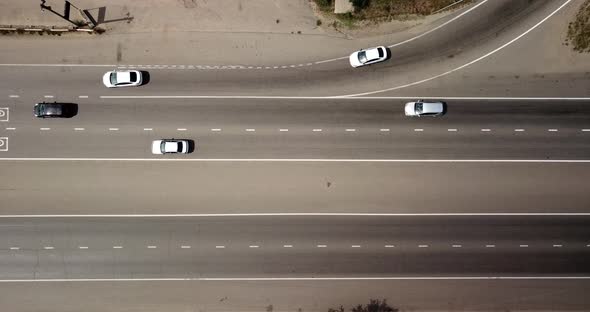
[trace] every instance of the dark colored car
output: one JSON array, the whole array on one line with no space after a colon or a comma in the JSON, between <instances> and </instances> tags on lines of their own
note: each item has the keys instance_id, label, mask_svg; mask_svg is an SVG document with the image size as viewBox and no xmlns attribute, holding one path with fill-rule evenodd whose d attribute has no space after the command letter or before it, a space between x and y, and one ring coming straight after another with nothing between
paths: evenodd
<instances>
[{"instance_id":1,"label":"dark colored car","mask_svg":"<svg viewBox=\"0 0 590 312\"><path fill-rule=\"evenodd\" d=\"M75 116L78 112L78 105L73 103L56 103L58 102L50 103L46 103L44 102L35 104L34 109L34 115L39 118L70 118Z\"/></svg>"}]
</instances>

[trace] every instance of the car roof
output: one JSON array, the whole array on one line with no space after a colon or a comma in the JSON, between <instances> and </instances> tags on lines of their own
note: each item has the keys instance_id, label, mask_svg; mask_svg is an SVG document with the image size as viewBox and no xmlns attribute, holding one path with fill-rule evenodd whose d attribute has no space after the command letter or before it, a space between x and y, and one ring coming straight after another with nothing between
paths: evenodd
<instances>
[{"instance_id":1,"label":"car roof","mask_svg":"<svg viewBox=\"0 0 590 312\"><path fill-rule=\"evenodd\" d=\"M114 73L116 73L116 77L117 83L120 83L131 82L131 75L129 71L118 71Z\"/></svg>"},{"instance_id":2,"label":"car roof","mask_svg":"<svg viewBox=\"0 0 590 312\"><path fill-rule=\"evenodd\" d=\"M440 102L423 102L422 105L422 112L425 113L438 113L442 111L443 109L443 104Z\"/></svg>"},{"instance_id":3,"label":"car roof","mask_svg":"<svg viewBox=\"0 0 590 312\"><path fill-rule=\"evenodd\" d=\"M167 152L177 152L178 150L178 145L182 142L176 141L164 141L164 151Z\"/></svg>"},{"instance_id":4,"label":"car roof","mask_svg":"<svg viewBox=\"0 0 590 312\"><path fill-rule=\"evenodd\" d=\"M368 60L373 60L378 59L380 58L378 48L370 48L372 49L365 50L366 55Z\"/></svg>"}]
</instances>

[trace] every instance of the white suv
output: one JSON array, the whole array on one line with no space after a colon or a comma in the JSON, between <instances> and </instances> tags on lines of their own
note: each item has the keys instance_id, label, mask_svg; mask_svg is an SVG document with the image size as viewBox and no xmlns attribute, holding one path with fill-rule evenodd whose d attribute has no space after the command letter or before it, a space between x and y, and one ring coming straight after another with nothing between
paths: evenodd
<instances>
[{"instance_id":1,"label":"white suv","mask_svg":"<svg viewBox=\"0 0 590 312\"><path fill-rule=\"evenodd\" d=\"M405 116L419 116L417 117L425 116L431 116L435 117L437 116L441 116L445 113L446 109L446 103L438 101L429 102L425 102L421 100L414 102L409 102L405 104Z\"/></svg>"}]
</instances>

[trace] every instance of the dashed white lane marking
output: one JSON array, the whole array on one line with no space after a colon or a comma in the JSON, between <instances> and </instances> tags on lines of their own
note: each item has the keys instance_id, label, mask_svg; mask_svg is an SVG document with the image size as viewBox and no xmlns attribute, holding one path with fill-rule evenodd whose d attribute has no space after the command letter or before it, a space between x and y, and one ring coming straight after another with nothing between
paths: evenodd
<instances>
[{"instance_id":1,"label":"dashed white lane marking","mask_svg":"<svg viewBox=\"0 0 590 312\"><path fill-rule=\"evenodd\" d=\"M89 247L87 246L80 246L77 248L82 249L89 249Z\"/></svg>"},{"instance_id":2,"label":"dashed white lane marking","mask_svg":"<svg viewBox=\"0 0 590 312\"><path fill-rule=\"evenodd\" d=\"M282 128L278 130L281 132L287 132L290 130L288 129Z\"/></svg>"},{"instance_id":3,"label":"dashed white lane marking","mask_svg":"<svg viewBox=\"0 0 590 312\"><path fill-rule=\"evenodd\" d=\"M515 131L513 132L524 132L525 130L526 129L518 128L513 130Z\"/></svg>"},{"instance_id":4,"label":"dashed white lane marking","mask_svg":"<svg viewBox=\"0 0 590 312\"><path fill-rule=\"evenodd\" d=\"M457 129L451 128L446 130L449 132L457 132Z\"/></svg>"},{"instance_id":5,"label":"dashed white lane marking","mask_svg":"<svg viewBox=\"0 0 590 312\"><path fill-rule=\"evenodd\" d=\"M120 246L113 246L113 249L121 249L124 247Z\"/></svg>"},{"instance_id":6,"label":"dashed white lane marking","mask_svg":"<svg viewBox=\"0 0 590 312\"><path fill-rule=\"evenodd\" d=\"M585 132L590 132L590 129L583 129L580 131Z\"/></svg>"},{"instance_id":7,"label":"dashed white lane marking","mask_svg":"<svg viewBox=\"0 0 590 312\"><path fill-rule=\"evenodd\" d=\"M44 249L47 250L52 250L55 248L52 246L45 246Z\"/></svg>"},{"instance_id":8,"label":"dashed white lane marking","mask_svg":"<svg viewBox=\"0 0 590 312\"><path fill-rule=\"evenodd\" d=\"M344 130L347 132L356 132L356 129L350 128Z\"/></svg>"},{"instance_id":9,"label":"dashed white lane marking","mask_svg":"<svg viewBox=\"0 0 590 312\"><path fill-rule=\"evenodd\" d=\"M388 132L391 130L387 128L383 128L379 130L381 131L379 132Z\"/></svg>"},{"instance_id":10,"label":"dashed white lane marking","mask_svg":"<svg viewBox=\"0 0 590 312\"><path fill-rule=\"evenodd\" d=\"M211 129L210 130L210 131L215 132L219 132L223 129L217 128L213 128Z\"/></svg>"},{"instance_id":11,"label":"dashed white lane marking","mask_svg":"<svg viewBox=\"0 0 590 312\"><path fill-rule=\"evenodd\" d=\"M361 245L351 245L351 248L361 248Z\"/></svg>"},{"instance_id":12,"label":"dashed white lane marking","mask_svg":"<svg viewBox=\"0 0 590 312\"><path fill-rule=\"evenodd\" d=\"M14 247L10 247L10 250L20 250L20 247L12 246Z\"/></svg>"},{"instance_id":13,"label":"dashed white lane marking","mask_svg":"<svg viewBox=\"0 0 590 312\"><path fill-rule=\"evenodd\" d=\"M185 131L188 129L184 128L177 128L177 131Z\"/></svg>"},{"instance_id":14,"label":"dashed white lane marking","mask_svg":"<svg viewBox=\"0 0 590 312\"><path fill-rule=\"evenodd\" d=\"M548 129L548 132L558 132L558 129Z\"/></svg>"},{"instance_id":15,"label":"dashed white lane marking","mask_svg":"<svg viewBox=\"0 0 590 312\"><path fill-rule=\"evenodd\" d=\"M189 249L192 247L189 245L181 245L181 249Z\"/></svg>"},{"instance_id":16,"label":"dashed white lane marking","mask_svg":"<svg viewBox=\"0 0 590 312\"><path fill-rule=\"evenodd\" d=\"M215 248L218 249L223 249L226 247L223 245L216 245Z\"/></svg>"},{"instance_id":17,"label":"dashed white lane marking","mask_svg":"<svg viewBox=\"0 0 590 312\"><path fill-rule=\"evenodd\" d=\"M493 244L488 244L484 246L487 248L494 248L497 246Z\"/></svg>"},{"instance_id":18,"label":"dashed white lane marking","mask_svg":"<svg viewBox=\"0 0 590 312\"><path fill-rule=\"evenodd\" d=\"M153 128L143 128L144 131L153 131Z\"/></svg>"},{"instance_id":19,"label":"dashed white lane marking","mask_svg":"<svg viewBox=\"0 0 590 312\"><path fill-rule=\"evenodd\" d=\"M81 96L77 96L82 99L83 98L87 98L90 96L84 95L79 95Z\"/></svg>"},{"instance_id":20,"label":"dashed white lane marking","mask_svg":"<svg viewBox=\"0 0 590 312\"><path fill-rule=\"evenodd\" d=\"M316 248L326 248L327 246L328 245L320 244L316 246L318 247Z\"/></svg>"},{"instance_id":21,"label":"dashed white lane marking","mask_svg":"<svg viewBox=\"0 0 590 312\"><path fill-rule=\"evenodd\" d=\"M84 128L74 128L75 131L83 131L86 129Z\"/></svg>"},{"instance_id":22,"label":"dashed white lane marking","mask_svg":"<svg viewBox=\"0 0 590 312\"><path fill-rule=\"evenodd\" d=\"M258 248L261 246L257 245L249 245L249 248Z\"/></svg>"},{"instance_id":23,"label":"dashed white lane marking","mask_svg":"<svg viewBox=\"0 0 590 312\"><path fill-rule=\"evenodd\" d=\"M158 247L154 245L148 245L147 248L150 249L155 249Z\"/></svg>"},{"instance_id":24,"label":"dashed white lane marking","mask_svg":"<svg viewBox=\"0 0 590 312\"><path fill-rule=\"evenodd\" d=\"M396 246L394 245L388 245L390 244L383 246L386 248L393 248Z\"/></svg>"},{"instance_id":25,"label":"dashed white lane marking","mask_svg":"<svg viewBox=\"0 0 590 312\"><path fill-rule=\"evenodd\" d=\"M422 132L425 130L421 128L417 128L413 130L416 132Z\"/></svg>"},{"instance_id":26,"label":"dashed white lane marking","mask_svg":"<svg viewBox=\"0 0 590 312\"><path fill-rule=\"evenodd\" d=\"M5 128L5 130L16 130L16 128L12 127L9 127Z\"/></svg>"},{"instance_id":27,"label":"dashed white lane marking","mask_svg":"<svg viewBox=\"0 0 590 312\"><path fill-rule=\"evenodd\" d=\"M463 246L459 244L454 244L453 243L452 248L460 248Z\"/></svg>"},{"instance_id":28,"label":"dashed white lane marking","mask_svg":"<svg viewBox=\"0 0 590 312\"><path fill-rule=\"evenodd\" d=\"M324 130L317 128L316 129L312 129L313 132L321 132Z\"/></svg>"},{"instance_id":29,"label":"dashed white lane marking","mask_svg":"<svg viewBox=\"0 0 590 312\"><path fill-rule=\"evenodd\" d=\"M587 244L586 247L590 247L590 244Z\"/></svg>"},{"instance_id":30,"label":"dashed white lane marking","mask_svg":"<svg viewBox=\"0 0 590 312\"><path fill-rule=\"evenodd\" d=\"M523 248L527 248L530 246L526 244L522 244L520 245L519 246L519 247Z\"/></svg>"},{"instance_id":31,"label":"dashed white lane marking","mask_svg":"<svg viewBox=\"0 0 590 312\"><path fill-rule=\"evenodd\" d=\"M21 96L17 95L9 95L10 98L18 98Z\"/></svg>"},{"instance_id":32,"label":"dashed white lane marking","mask_svg":"<svg viewBox=\"0 0 590 312\"><path fill-rule=\"evenodd\" d=\"M118 128L109 128L109 131L117 131L120 129Z\"/></svg>"},{"instance_id":33,"label":"dashed white lane marking","mask_svg":"<svg viewBox=\"0 0 590 312\"><path fill-rule=\"evenodd\" d=\"M480 132L490 132L491 130L492 129L485 128L480 130L482 131Z\"/></svg>"},{"instance_id":34,"label":"dashed white lane marking","mask_svg":"<svg viewBox=\"0 0 590 312\"><path fill-rule=\"evenodd\" d=\"M556 248L560 248L564 246L560 244L559 244L554 244L553 247Z\"/></svg>"},{"instance_id":35,"label":"dashed white lane marking","mask_svg":"<svg viewBox=\"0 0 590 312\"><path fill-rule=\"evenodd\" d=\"M245 131L250 132L255 132L256 130L252 128L247 128L249 129L245 129Z\"/></svg>"},{"instance_id":36,"label":"dashed white lane marking","mask_svg":"<svg viewBox=\"0 0 590 312\"><path fill-rule=\"evenodd\" d=\"M47 131L51 130L51 128L40 128L41 131Z\"/></svg>"},{"instance_id":37,"label":"dashed white lane marking","mask_svg":"<svg viewBox=\"0 0 590 312\"><path fill-rule=\"evenodd\" d=\"M45 95L44 98L54 98L54 96L52 95Z\"/></svg>"},{"instance_id":38,"label":"dashed white lane marking","mask_svg":"<svg viewBox=\"0 0 590 312\"><path fill-rule=\"evenodd\" d=\"M283 245L284 248L291 248L294 246L292 245Z\"/></svg>"},{"instance_id":39,"label":"dashed white lane marking","mask_svg":"<svg viewBox=\"0 0 590 312\"><path fill-rule=\"evenodd\" d=\"M429 246L430 245L422 244L417 246L420 248L428 248Z\"/></svg>"}]
</instances>

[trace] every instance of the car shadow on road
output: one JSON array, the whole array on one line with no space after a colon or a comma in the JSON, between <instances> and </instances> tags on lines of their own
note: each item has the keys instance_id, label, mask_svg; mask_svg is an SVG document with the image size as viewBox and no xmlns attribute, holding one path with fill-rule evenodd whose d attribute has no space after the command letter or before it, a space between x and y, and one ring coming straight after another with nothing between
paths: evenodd
<instances>
[{"instance_id":1,"label":"car shadow on road","mask_svg":"<svg viewBox=\"0 0 590 312\"><path fill-rule=\"evenodd\" d=\"M190 140L186 140L188 141L188 153L192 153L194 152L196 148L195 142L196 141L188 139Z\"/></svg>"},{"instance_id":2,"label":"car shadow on road","mask_svg":"<svg viewBox=\"0 0 590 312\"><path fill-rule=\"evenodd\" d=\"M140 71L142 80L141 86L148 84L150 81L150 73L147 71Z\"/></svg>"}]
</instances>

